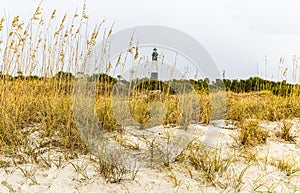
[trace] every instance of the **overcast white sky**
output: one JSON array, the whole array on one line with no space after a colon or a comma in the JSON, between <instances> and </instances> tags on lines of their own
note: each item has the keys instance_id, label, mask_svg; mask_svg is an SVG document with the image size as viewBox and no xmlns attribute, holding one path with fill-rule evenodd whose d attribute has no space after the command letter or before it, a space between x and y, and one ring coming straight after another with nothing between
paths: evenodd
<instances>
[{"instance_id":1,"label":"overcast white sky","mask_svg":"<svg viewBox=\"0 0 300 193\"><path fill-rule=\"evenodd\" d=\"M91 28L105 18L108 27L115 21L115 31L117 31L131 27L150 24L155 25L162 25L175 28L189 34L198 40L210 53L219 67L220 71L225 70L227 78L246 78L250 76L259 75L265 79L265 73L264 58L266 53L268 58L268 78L278 80L278 73L279 57L285 57L285 65L288 69L288 76L292 77L292 55L300 55L300 2L297 0L189 0L90 0L86 0L87 6L87 11L90 18L89 23ZM1 4L0 15L8 14L10 18L19 14L24 21L30 17L41 0L1 0ZM80 0L44 0L42 6L45 12L49 14L56 8L59 15L66 13L73 14L76 8L81 8L84 1Z\"/></svg>"}]
</instances>

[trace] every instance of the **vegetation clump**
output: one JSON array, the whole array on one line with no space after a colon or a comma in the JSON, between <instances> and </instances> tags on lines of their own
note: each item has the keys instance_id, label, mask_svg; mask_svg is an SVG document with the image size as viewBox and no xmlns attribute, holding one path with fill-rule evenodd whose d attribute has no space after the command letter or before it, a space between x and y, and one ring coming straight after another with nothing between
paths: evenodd
<instances>
[{"instance_id":1,"label":"vegetation clump","mask_svg":"<svg viewBox=\"0 0 300 193\"><path fill-rule=\"evenodd\" d=\"M282 125L280 128L280 133L279 131L276 135L285 141L290 142L295 142L295 135L294 137L291 133L292 124L290 122L284 121L283 120Z\"/></svg>"},{"instance_id":2,"label":"vegetation clump","mask_svg":"<svg viewBox=\"0 0 300 193\"><path fill-rule=\"evenodd\" d=\"M267 140L268 136L268 132L262 128L260 126L258 121L256 120L247 120L239 124L239 126L238 139L241 144L245 146L253 146L261 144L265 144Z\"/></svg>"}]
</instances>

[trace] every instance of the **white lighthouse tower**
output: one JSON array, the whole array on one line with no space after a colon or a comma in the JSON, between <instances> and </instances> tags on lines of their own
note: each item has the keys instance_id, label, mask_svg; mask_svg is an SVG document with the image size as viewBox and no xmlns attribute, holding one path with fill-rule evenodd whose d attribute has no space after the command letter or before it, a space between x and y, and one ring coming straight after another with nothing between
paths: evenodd
<instances>
[{"instance_id":1,"label":"white lighthouse tower","mask_svg":"<svg viewBox=\"0 0 300 193\"><path fill-rule=\"evenodd\" d=\"M156 80L158 80L158 60L157 62L158 55L157 50L155 47L153 50L152 56L151 71L151 79Z\"/></svg>"}]
</instances>

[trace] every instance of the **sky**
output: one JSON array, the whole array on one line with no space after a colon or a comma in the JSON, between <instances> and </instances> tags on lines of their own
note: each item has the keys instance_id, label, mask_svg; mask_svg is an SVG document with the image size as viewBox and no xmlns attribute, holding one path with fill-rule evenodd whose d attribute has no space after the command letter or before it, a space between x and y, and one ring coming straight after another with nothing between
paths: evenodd
<instances>
[{"instance_id":1,"label":"sky","mask_svg":"<svg viewBox=\"0 0 300 193\"><path fill-rule=\"evenodd\" d=\"M300 56L300 2L296 0L200 0L96 0L86 0L90 28L93 29L93 26L106 19L104 27L109 28L114 22L114 32L136 26L145 25L160 25L175 28L188 34L198 40L208 51L213 58L221 74L225 69L225 77L243 79L252 76L259 76L266 79L279 80L287 78L291 82L295 81L300 82L300 75L293 81L292 74L293 63L291 58ZM16 15L20 15L21 19L25 21L33 14L35 7L39 5L40 0L1 0L0 16L2 15L11 18ZM80 9L85 1L79 0L43 0L41 6L46 14L51 14L53 9L57 9L58 17L66 13L72 15L76 9ZM286 78L281 74L284 69L287 69ZM284 63L279 65L280 57L284 58Z\"/></svg>"}]
</instances>

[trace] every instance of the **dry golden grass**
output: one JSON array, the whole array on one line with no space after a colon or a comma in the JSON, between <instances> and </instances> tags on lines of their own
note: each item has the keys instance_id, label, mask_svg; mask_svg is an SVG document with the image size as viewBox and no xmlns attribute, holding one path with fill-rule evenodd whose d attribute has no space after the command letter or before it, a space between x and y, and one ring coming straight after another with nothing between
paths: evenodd
<instances>
[{"instance_id":1,"label":"dry golden grass","mask_svg":"<svg viewBox=\"0 0 300 193\"><path fill-rule=\"evenodd\" d=\"M273 165L277 167L280 171L284 172L287 176L291 176L300 171L300 168L298 163L295 159L295 158L289 156L279 160L273 160L271 161L271 165Z\"/></svg>"},{"instance_id":2,"label":"dry golden grass","mask_svg":"<svg viewBox=\"0 0 300 193\"><path fill-rule=\"evenodd\" d=\"M295 142L295 135L294 137L291 133L292 123L285 121L284 122L283 120L282 125L280 129L282 130L275 135L278 137L279 137L285 141L290 142Z\"/></svg>"},{"instance_id":3,"label":"dry golden grass","mask_svg":"<svg viewBox=\"0 0 300 193\"><path fill-rule=\"evenodd\" d=\"M280 96L272 94L271 91L260 91L262 92L257 92L236 94L229 92L227 96L227 105L228 105L226 117L228 119L239 121L246 119L257 119L262 120L277 121L294 117L299 117L300 113L300 106L298 102L300 97L297 93L291 96Z\"/></svg>"},{"instance_id":4,"label":"dry golden grass","mask_svg":"<svg viewBox=\"0 0 300 193\"><path fill-rule=\"evenodd\" d=\"M268 132L259 126L259 122L256 120L246 120L239 124L240 129L239 130L238 140L242 145L247 146L254 146L260 144L265 144L268 137Z\"/></svg>"}]
</instances>

